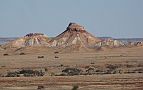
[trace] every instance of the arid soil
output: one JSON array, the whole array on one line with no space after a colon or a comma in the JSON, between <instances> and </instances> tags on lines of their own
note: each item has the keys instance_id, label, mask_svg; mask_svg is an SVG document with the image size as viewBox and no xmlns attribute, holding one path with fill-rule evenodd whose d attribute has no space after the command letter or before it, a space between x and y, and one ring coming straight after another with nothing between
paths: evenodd
<instances>
[{"instance_id":1,"label":"arid soil","mask_svg":"<svg viewBox=\"0 0 143 90\"><path fill-rule=\"evenodd\" d=\"M131 47L125 48L125 47L113 49L104 49L99 51L85 52L86 51L82 52L77 51L73 52L62 52L48 48L44 47L39 47L31 48L33 47L30 47L26 48L22 48L19 50L12 49L10 50L0 50L0 90L38 90L36 89L42 90L40 89L49 90L73 90L73 87L77 86L78 89L74 89L77 90L143 90L143 47ZM44 73L38 77L39 73L35 75L31 74L29 76L22 73L17 75L17 72L19 72L22 70L31 70L36 71ZM13 78L10 73L16 73L17 76L14 74Z\"/></svg>"}]
</instances>

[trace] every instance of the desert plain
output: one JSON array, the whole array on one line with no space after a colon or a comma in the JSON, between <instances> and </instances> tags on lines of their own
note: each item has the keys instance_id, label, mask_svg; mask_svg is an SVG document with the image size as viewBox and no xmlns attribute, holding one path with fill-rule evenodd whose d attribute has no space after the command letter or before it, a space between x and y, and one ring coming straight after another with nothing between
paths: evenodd
<instances>
[{"instance_id":1,"label":"desert plain","mask_svg":"<svg viewBox=\"0 0 143 90\"><path fill-rule=\"evenodd\" d=\"M17 51L15 49L7 50L1 50L0 53L0 90L55 90L143 90L143 49L142 45L137 47L125 47L110 49L105 49L97 51L85 52L87 51L81 51L67 52L57 51L57 49L53 49L45 47L27 47ZM30 76L24 77L23 75L15 77L16 76L10 77L6 76L8 72L12 72L19 71L21 70L39 70L44 73L42 76ZM70 70L66 72L67 67Z\"/></svg>"}]
</instances>

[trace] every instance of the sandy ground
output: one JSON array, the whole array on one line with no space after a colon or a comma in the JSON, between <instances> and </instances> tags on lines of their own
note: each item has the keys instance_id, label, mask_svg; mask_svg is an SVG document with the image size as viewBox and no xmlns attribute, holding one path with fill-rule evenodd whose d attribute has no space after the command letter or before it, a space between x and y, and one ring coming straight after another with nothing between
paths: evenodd
<instances>
[{"instance_id":1,"label":"sandy ground","mask_svg":"<svg viewBox=\"0 0 143 90\"><path fill-rule=\"evenodd\" d=\"M143 47L133 47L131 48L122 48L114 49L92 52L85 52L59 53L55 54L54 52L55 50L44 48L35 49L35 50L30 48L26 49L16 52L14 52L11 50L0 51L0 75L5 74L8 72L17 70L22 69L39 69L44 70L45 68L48 70L44 76L42 77L0 77L0 90L37 90L37 87L41 85L44 86L45 90L72 90L72 89L74 85L78 85L79 86L78 90L143 90L143 72L142 74L143 66ZM121 65L120 69L121 69L122 73L113 74L93 75L85 75L65 76L55 76L56 73L57 74L67 67L71 67L82 68L82 69L88 66L95 66L106 67L104 66L108 64L117 65ZM20 55L18 54L22 52L26 54L24 55ZM36 58L39 56L44 56L44 58ZM140 68L140 74L138 71L134 72L131 71L139 70ZM5 53L9 54L7 55L9 56L4 56ZM54 75L51 76L51 74L55 74ZM55 56L57 57L59 58L55 58Z\"/></svg>"}]
</instances>

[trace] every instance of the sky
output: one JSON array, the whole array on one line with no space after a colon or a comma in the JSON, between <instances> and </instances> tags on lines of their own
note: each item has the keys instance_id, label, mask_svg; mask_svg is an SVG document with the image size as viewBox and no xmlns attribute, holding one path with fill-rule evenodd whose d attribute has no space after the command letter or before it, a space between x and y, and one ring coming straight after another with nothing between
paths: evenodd
<instances>
[{"instance_id":1,"label":"sky","mask_svg":"<svg viewBox=\"0 0 143 90\"><path fill-rule=\"evenodd\" d=\"M103 37L126 38L143 38L143 0L0 0L0 37L20 37L30 33L38 32L43 33L50 37L56 36L64 31L70 22L74 22L79 24L85 27L87 31L98 37Z\"/></svg>"}]
</instances>

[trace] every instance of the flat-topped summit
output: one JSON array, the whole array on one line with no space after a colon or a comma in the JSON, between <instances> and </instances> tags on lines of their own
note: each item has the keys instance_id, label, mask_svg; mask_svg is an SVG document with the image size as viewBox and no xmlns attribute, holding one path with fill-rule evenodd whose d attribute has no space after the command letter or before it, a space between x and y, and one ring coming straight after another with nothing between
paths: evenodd
<instances>
[{"instance_id":1,"label":"flat-topped summit","mask_svg":"<svg viewBox=\"0 0 143 90\"><path fill-rule=\"evenodd\" d=\"M32 46L36 46L47 45L48 39L49 38L45 35L41 33L30 33L28 34L23 37L17 39L11 42L6 44L5 46L8 47L21 47Z\"/></svg>"},{"instance_id":2,"label":"flat-topped summit","mask_svg":"<svg viewBox=\"0 0 143 90\"><path fill-rule=\"evenodd\" d=\"M67 30L77 31L81 32L79 31L85 31L84 27L78 24L74 23L70 23L67 28Z\"/></svg>"},{"instance_id":3,"label":"flat-topped summit","mask_svg":"<svg viewBox=\"0 0 143 90\"><path fill-rule=\"evenodd\" d=\"M43 36L45 34L41 33L30 33L24 36L25 37L30 37L39 36Z\"/></svg>"}]
</instances>

